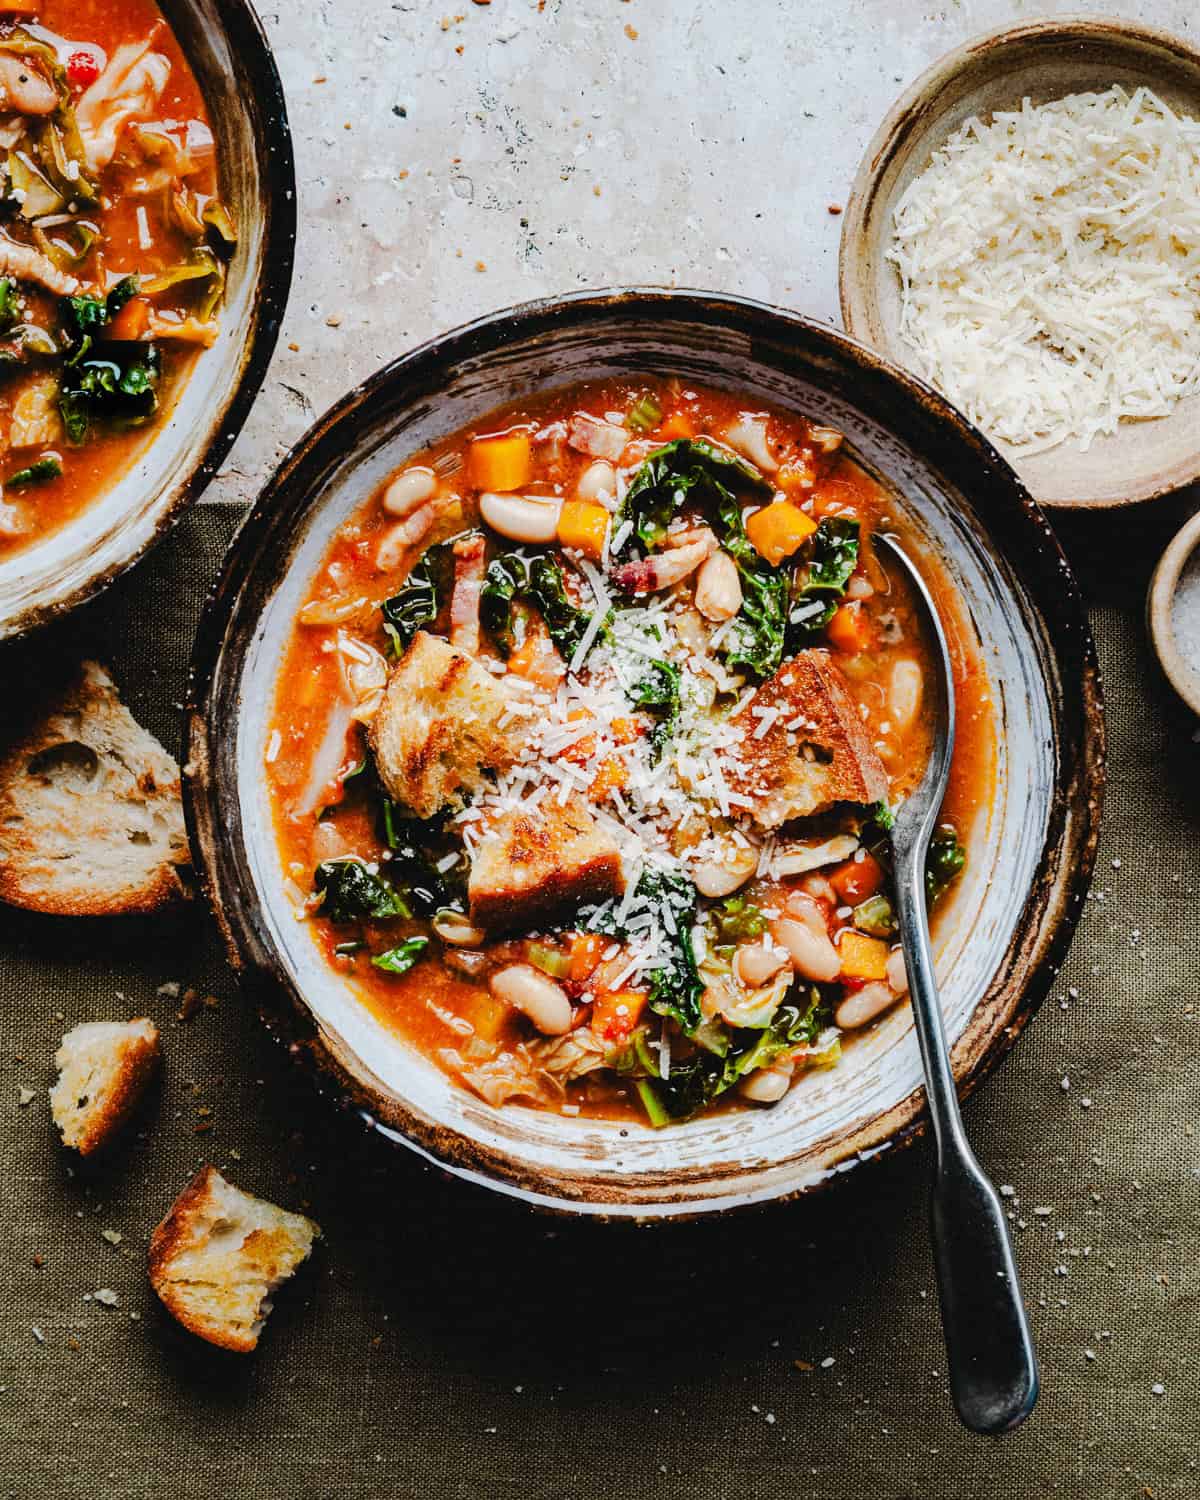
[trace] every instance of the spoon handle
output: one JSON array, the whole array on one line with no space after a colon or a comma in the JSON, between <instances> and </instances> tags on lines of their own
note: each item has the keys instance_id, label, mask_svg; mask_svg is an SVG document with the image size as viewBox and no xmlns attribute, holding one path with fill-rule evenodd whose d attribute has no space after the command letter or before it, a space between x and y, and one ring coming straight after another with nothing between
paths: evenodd
<instances>
[{"instance_id":1,"label":"spoon handle","mask_svg":"<svg viewBox=\"0 0 1200 1500\"><path fill-rule=\"evenodd\" d=\"M924 887L925 838L897 853L896 876L897 912L936 1143L936 1166L931 1198L931 1226L952 1394L960 1419L976 1433L999 1433L1018 1425L1032 1410L1038 1394L1038 1370L1000 1198L972 1152L963 1128L945 1036L930 946Z\"/></svg>"}]
</instances>

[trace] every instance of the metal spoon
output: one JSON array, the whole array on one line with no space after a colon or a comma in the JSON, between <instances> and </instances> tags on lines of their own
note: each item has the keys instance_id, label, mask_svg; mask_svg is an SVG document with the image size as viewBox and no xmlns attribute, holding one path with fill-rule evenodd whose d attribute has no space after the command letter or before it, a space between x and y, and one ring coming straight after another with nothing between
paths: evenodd
<instances>
[{"instance_id":1,"label":"metal spoon","mask_svg":"<svg viewBox=\"0 0 1200 1500\"><path fill-rule=\"evenodd\" d=\"M887 535L873 537L877 553L903 570L917 600L937 669L934 745L920 786L898 807L891 833L898 921L934 1133L936 1164L931 1197L931 1228L952 1394L961 1422L975 1433L995 1434L1014 1428L1032 1412L1039 1389L1038 1371L1001 1202L966 1140L948 1050L931 954L925 887L926 856L947 786L954 742L954 692L952 668L944 632L927 587L908 555Z\"/></svg>"}]
</instances>

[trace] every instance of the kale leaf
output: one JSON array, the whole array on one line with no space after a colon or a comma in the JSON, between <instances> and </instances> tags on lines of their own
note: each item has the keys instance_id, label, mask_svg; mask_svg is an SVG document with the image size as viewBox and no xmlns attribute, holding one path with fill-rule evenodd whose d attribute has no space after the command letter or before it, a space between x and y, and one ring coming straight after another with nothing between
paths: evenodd
<instances>
[{"instance_id":1,"label":"kale leaf","mask_svg":"<svg viewBox=\"0 0 1200 1500\"><path fill-rule=\"evenodd\" d=\"M429 825L404 815L397 803L380 790L378 794L380 832L392 856L388 863L389 880L402 890L416 912L428 916L440 909L464 904L461 877L453 879L455 872L439 873L427 850L430 839Z\"/></svg>"},{"instance_id":2,"label":"kale leaf","mask_svg":"<svg viewBox=\"0 0 1200 1500\"><path fill-rule=\"evenodd\" d=\"M650 975L650 1006L657 1013L675 1019L685 1033L690 1035L701 1023L700 997L704 987L699 975L693 946L692 929L696 919L698 895L694 883L680 872L645 869L640 876L634 899L640 907L650 906L655 912L656 926L668 940L672 950L666 963ZM592 930L618 936L623 935L615 919L615 911L610 910L597 921Z\"/></svg>"},{"instance_id":3,"label":"kale leaf","mask_svg":"<svg viewBox=\"0 0 1200 1500\"><path fill-rule=\"evenodd\" d=\"M859 522L848 517L832 516L823 519L807 545L804 560L793 575L787 611L787 642L789 652L815 644L832 619L858 561L860 534Z\"/></svg>"},{"instance_id":4,"label":"kale leaf","mask_svg":"<svg viewBox=\"0 0 1200 1500\"><path fill-rule=\"evenodd\" d=\"M416 936L407 939L395 947L375 955L371 959L371 964L375 967L392 974L400 975L410 970L423 954L429 943L428 937Z\"/></svg>"},{"instance_id":5,"label":"kale leaf","mask_svg":"<svg viewBox=\"0 0 1200 1500\"><path fill-rule=\"evenodd\" d=\"M725 636L721 648L730 666L740 667L761 678L769 677L780 665L784 655L787 605L787 578L785 573L763 559L746 534L741 506L733 495L728 495L720 501L718 516L722 529L721 543L738 567L743 596L741 608Z\"/></svg>"},{"instance_id":6,"label":"kale leaf","mask_svg":"<svg viewBox=\"0 0 1200 1500\"><path fill-rule=\"evenodd\" d=\"M655 659L648 663L645 676L630 688L631 700L635 706L647 710L657 719L650 740L653 761L657 761L674 734L681 710L681 677L679 669L671 663Z\"/></svg>"},{"instance_id":7,"label":"kale leaf","mask_svg":"<svg viewBox=\"0 0 1200 1500\"><path fill-rule=\"evenodd\" d=\"M18 489L43 484L62 476L63 470L60 461L55 457L46 455L27 467L14 472L6 482L7 487Z\"/></svg>"},{"instance_id":8,"label":"kale leaf","mask_svg":"<svg viewBox=\"0 0 1200 1500\"><path fill-rule=\"evenodd\" d=\"M448 541L431 546L411 571L402 587L381 605L384 629L389 638L394 656L400 657L407 649L416 633L436 620L442 605L449 597L453 584L453 565L452 542Z\"/></svg>"},{"instance_id":9,"label":"kale leaf","mask_svg":"<svg viewBox=\"0 0 1200 1500\"><path fill-rule=\"evenodd\" d=\"M20 319L20 299L16 281L11 277L0 278L0 332L8 332Z\"/></svg>"},{"instance_id":10,"label":"kale leaf","mask_svg":"<svg viewBox=\"0 0 1200 1500\"><path fill-rule=\"evenodd\" d=\"M520 601L531 603L539 610L552 640L564 659L570 661L583 638L592 616L573 603L566 589L564 572L560 562L542 552L530 558L516 552L498 556L489 564L480 599L480 620L491 634L502 654L507 657L517 645L514 617L516 604Z\"/></svg>"},{"instance_id":11,"label":"kale leaf","mask_svg":"<svg viewBox=\"0 0 1200 1500\"><path fill-rule=\"evenodd\" d=\"M649 454L631 481L613 523L614 536L630 521L633 528L620 550L623 554L635 535L647 552L661 543L673 516L690 499L717 507L726 498L733 499L733 486L769 492L770 487L756 468L742 457L702 437L676 440Z\"/></svg>"},{"instance_id":12,"label":"kale leaf","mask_svg":"<svg viewBox=\"0 0 1200 1500\"><path fill-rule=\"evenodd\" d=\"M956 829L951 823L944 823L936 829L931 839L927 855L925 875L927 904L931 909L962 871L966 862L966 852L959 841Z\"/></svg>"},{"instance_id":13,"label":"kale leaf","mask_svg":"<svg viewBox=\"0 0 1200 1500\"><path fill-rule=\"evenodd\" d=\"M353 858L323 860L317 867L314 876L314 887L322 896L320 913L335 922L347 922L360 919L381 920L411 915L406 903L387 879L371 873L361 861Z\"/></svg>"}]
</instances>

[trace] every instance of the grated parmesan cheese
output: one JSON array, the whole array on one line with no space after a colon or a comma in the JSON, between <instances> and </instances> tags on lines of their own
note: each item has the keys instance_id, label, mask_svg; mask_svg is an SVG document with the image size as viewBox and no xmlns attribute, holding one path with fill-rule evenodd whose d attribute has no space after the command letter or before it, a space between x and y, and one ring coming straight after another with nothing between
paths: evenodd
<instances>
[{"instance_id":1,"label":"grated parmesan cheese","mask_svg":"<svg viewBox=\"0 0 1200 1500\"><path fill-rule=\"evenodd\" d=\"M890 258L899 270L902 292L900 331L918 370L984 430L1030 455L1074 438L1085 451L1097 434L1112 434L1121 420L1165 416L1182 399L1200 390L1200 122L1175 113L1148 88L1073 95L1035 107L1027 97L1019 110L966 120L911 183L895 208Z\"/></svg>"}]
</instances>

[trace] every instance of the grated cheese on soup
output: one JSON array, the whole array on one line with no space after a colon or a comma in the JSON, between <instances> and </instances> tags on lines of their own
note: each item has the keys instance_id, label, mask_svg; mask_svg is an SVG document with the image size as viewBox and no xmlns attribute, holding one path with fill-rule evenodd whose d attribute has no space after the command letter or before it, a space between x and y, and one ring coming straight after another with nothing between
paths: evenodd
<instances>
[{"instance_id":1,"label":"grated cheese on soup","mask_svg":"<svg viewBox=\"0 0 1200 1500\"><path fill-rule=\"evenodd\" d=\"M1150 90L1113 87L1105 92L1073 95L1035 107L1025 98L1020 110L966 120L907 189L894 210L890 257L903 283L900 330L916 369L986 432L1031 454L1075 438L1085 451L1097 434L1112 434L1121 420L1161 417L1200 388L1200 122L1175 113Z\"/></svg>"}]
</instances>

